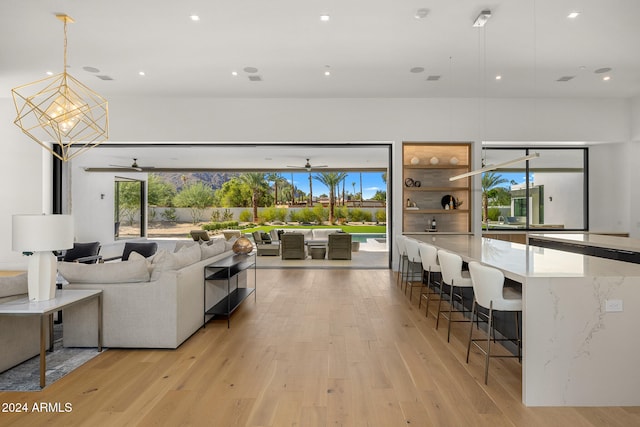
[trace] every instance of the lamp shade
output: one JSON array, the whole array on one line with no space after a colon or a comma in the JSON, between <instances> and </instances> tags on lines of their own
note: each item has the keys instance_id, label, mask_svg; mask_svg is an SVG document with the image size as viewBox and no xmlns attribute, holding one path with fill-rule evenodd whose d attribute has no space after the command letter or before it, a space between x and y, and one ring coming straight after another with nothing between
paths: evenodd
<instances>
[{"instance_id":1,"label":"lamp shade","mask_svg":"<svg viewBox=\"0 0 640 427\"><path fill-rule=\"evenodd\" d=\"M12 224L12 250L19 252L27 252L50 251L73 248L74 234L73 219L71 215L52 215L22 214L20 215L13 215Z\"/></svg>"}]
</instances>

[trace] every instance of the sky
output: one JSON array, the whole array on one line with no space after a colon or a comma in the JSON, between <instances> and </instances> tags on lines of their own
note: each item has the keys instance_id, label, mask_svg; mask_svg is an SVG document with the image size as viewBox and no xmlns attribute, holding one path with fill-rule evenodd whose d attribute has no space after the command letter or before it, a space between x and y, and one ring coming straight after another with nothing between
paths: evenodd
<instances>
[{"instance_id":1,"label":"sky","mask_svg":"<svg viewBox=\"0 0 640 427\"><path fill-rule=\"evenodd\" d=\"M386 191L386 184L382 179L382 172L362 172L362 187L365 200L369 199L379 190ZM345 182L345 193L354 194L353 183L355 183L355 193L360 193L360 172L348 173ZM308 172L293 173L294 185L307 194L309 193L309 187ZM329 194L329 189L316 179L313 179L313 195L316 197L322 194ZM292 177L291 173L282 173L282 176L290 182ZM312 171L312 176L315 174Z\"/></svg>"}]
</instances>

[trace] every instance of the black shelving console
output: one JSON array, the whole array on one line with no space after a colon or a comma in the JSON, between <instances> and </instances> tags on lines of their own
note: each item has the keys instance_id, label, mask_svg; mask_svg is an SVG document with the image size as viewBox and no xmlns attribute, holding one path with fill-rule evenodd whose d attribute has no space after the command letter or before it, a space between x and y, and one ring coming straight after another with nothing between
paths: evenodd
<instances>
[{"instance_id":1,"label":"black shelving console","mask_svg":"<svg viewBox=\"0 0 640 427\"><path fill-rule=\"evenodd\" d=\"M205 281L204 298L204 314L203 327L207 320L207 315L216 316L226 316L230 328L230 316L244 300L253 293L256 299L256 287L257 282L256 265L256 254L253 252L248 254L236 254L216 261L204 267L204 277ZM227 280L227 295L221 300L210 308L206 308L206 281L212 281L215 280ZM241 272L253 268L254 272L254 288L245 287L241 288L238 285L238 276ZM231 281L235 276L236 282L236 288L231 292Z\"/></svg>"}]
</instances>

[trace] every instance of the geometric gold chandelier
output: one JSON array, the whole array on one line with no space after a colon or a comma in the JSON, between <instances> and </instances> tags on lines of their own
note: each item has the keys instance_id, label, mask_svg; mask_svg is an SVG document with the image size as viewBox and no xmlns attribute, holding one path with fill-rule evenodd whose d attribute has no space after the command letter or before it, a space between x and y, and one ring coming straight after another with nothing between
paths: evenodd
<instances>
[{"instance_id":1,"label":"geometric gold chandelier","mask_svg":"<svg viewBox=\"0 0 640 427\"><path fill-rule=\"evenodd\" d=\"M66 15L60 14L55 16L64 23L64 67L62 73L14 88L12 93L17 115L14 123L27 135L62 161L66 161L103 142L108 139L108 103L104 98L67 73L67 23L74 23L73 19ZM59 151L52 149L53 145L59 145Z\"/></svg>"}]
</instances>

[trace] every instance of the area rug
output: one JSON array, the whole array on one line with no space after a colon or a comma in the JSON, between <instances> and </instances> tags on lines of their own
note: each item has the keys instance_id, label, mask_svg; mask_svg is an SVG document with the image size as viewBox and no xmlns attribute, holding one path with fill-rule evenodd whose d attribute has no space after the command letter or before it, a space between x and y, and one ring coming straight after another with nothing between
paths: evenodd
<instances>
[{"instance_id":1,"label":"area rug","mask_svg":"<svg viewBox=\"0 0 640 427\"><path fill-rule=\"evenodd\" d=\"M100 354L96 348L64 348L62 344L60 325L54 325L54 348L53 352L47 352L46 359L46 386L49 386L67 374L85 363ZM38 355L0 374L0 391L40 391L39 360L39 355Z\"/></svg>"}]
</instances>

